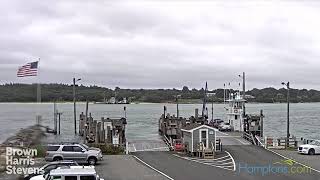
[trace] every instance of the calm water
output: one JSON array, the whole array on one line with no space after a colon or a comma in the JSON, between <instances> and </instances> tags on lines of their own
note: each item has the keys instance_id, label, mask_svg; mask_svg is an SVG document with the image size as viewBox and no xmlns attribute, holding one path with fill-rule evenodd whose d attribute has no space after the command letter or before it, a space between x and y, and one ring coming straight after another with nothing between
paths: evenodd
<instances>
[{"instance_id":1,"label":"calm water","mask_svg":"<svg viewBox=\"0 0 320 180\"><path fill-rule=\"evenodd\" d=\"M8 137L22 128L32 125L36 122L35 117L39 113L43 118L43 124L53 126L53 103L36 104L14 103L0 103L0 143ZM127 105L127 137L129 140L152 139L159 139L158 132L158 119L163 111L163 106L166 105L169 112L174 115L177 106L173 104L131 104ZM304 104L291 104L291 124L290 129L291 133L297 137L301 137L313 139L320 139L320 103L308 103ZM286 104L247 104L247 111L250 113L259 113L261 108L264 112L265 116L264 127L265 135L276 137L282 136L286 136ZM102 117L119 117L124 115L123 110L124 105L106 105L90 104L89 110L94 118L98 120ZM69 103L57 104L58 112L62 112L61 131L63 137L71 137L73 134L73 104ZM197 108L201 109L202 104L185 104L180 106L180 115L188 117L194 114L194 109ZM225 118L224 109L224 104L214 104L214 118ZM85 110L85 103L77 103L77 114ZM211 110L211 105L208 105L209 109Z\"/></svg>"}]
</instances>

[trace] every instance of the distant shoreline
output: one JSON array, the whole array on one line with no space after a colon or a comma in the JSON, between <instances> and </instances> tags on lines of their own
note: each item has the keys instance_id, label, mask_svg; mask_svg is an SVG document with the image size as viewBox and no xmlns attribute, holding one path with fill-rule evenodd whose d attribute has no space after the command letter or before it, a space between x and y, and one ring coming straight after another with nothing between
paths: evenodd
<instances>
[{"instance_id":1,"label":"distant shoreline","mask_svg":"<svg viewBox=\"0 0 320 180\"><path fill-rule=\"evenodd\" d=\"M157 103L155 102L132 102L131 105L134 104L177 104L174 102L161 102ZM38 104L38 102L0 102L0 104ZM285 104L288 102L279 102L275 103L265 102L248 102L245 104ZM290 102L290 104L303 104L316 103L320 103L320 102ZM203 104L200 102L179 102L179 104ZM57 102L55 103L61 104L73 104L73 101L66 101L62 102ZM44 102L39 103L41 104L51 104L55 102L52 101L46 101ZM127 104L96 104L99 105L129 105ZM81 104L85 104L87 102L85 101L77 101L77 103ZM214 104L223 104L223 102L214 102ZM94 101L89 101L90 104L95 104ZM212 102L207 102L207 104L212 104Z\"/></svg>"}]
</instances>

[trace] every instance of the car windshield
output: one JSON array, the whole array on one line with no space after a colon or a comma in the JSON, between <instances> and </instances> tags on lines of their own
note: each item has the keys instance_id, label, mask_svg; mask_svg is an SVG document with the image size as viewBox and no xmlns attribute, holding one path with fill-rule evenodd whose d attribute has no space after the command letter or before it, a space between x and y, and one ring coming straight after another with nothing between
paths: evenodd
<instances>
[{"instance_id":1,"label":"car windshield","mask_svg":"<svg viewBox=\"0 0 320 180\"><path fill-rule=\"evenodd\" d=\"M312 141L312 142L308 144L313 145L315 145L320 146L320 142L316 141Z\"/></svg>"},{"instance_id":2,"label":"car windshield","mask_svg":"<svg viewBox=\"0 0 320 180\"><path fill-rule=\"evenodd\" d=\"M85 148L87 150L89 150L89 147L87 145L83 144L80 145Z\"/></svg>"}]
</instances>

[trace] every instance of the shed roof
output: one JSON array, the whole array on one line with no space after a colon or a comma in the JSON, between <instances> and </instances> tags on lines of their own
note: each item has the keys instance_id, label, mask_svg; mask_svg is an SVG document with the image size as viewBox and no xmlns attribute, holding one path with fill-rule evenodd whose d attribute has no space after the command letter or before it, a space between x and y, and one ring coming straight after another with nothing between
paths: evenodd
<instances>
[{"instance_id":1,"label":"shed roof","mask_svg":"<svg viewBox=\"0 0 320 180\"><path fill-rule=\"evenodd\" d=\"M194 123L187 125L180 130L182 131L189 132L193 132L195 130L202 128L206 128L216 131L218 131L218 129L211 127L207 125L203 125L195 123Z\"/></svg>"}]
</instances>

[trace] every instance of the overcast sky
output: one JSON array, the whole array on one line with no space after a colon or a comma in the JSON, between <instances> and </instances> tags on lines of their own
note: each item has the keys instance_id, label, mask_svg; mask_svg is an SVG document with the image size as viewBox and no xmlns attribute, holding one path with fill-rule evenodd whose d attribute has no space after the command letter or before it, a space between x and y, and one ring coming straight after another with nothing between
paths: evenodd
<instances>
[{"instance_id":1,"label":"overcast sky","mask_svg":"<svg viewBox=\"0 0 320 180\"><path fill-rule=\"evenodd\" d=\"M71 83L73 77L80 77L84 85L91 85L95 84L112 88L116 86L123 88L180 88L184 85L194 88L201 88L207 80L210 88L223 88L224 83L231 82L235 89L240 79L238 75L243 71L247 72L247 88L280 87L281 81L290 81L294 88L320 89L320 2L311 1L302 3L293 2L281 3L275 1L260 3L229 1L229 3L203 1L179 0L175 2L171 1L109 1L93 0L85 3L79 0L65 1L13 0L1 1L0 16L0 83L17 82L27 83L38 82L38 78L16 78L17 67L40 58L40 68L39 81L49 83Z\"/></svg>"}]
</instances>

